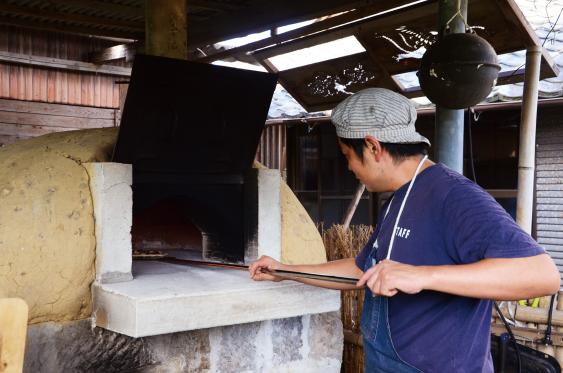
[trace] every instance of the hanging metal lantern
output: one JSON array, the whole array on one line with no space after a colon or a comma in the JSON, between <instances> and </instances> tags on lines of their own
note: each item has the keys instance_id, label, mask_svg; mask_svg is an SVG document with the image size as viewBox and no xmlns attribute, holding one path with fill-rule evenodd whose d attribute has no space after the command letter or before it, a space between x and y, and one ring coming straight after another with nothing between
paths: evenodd
<instances>
[{"instance_id":1,"label":"hanging metal lantern","mask_svg":"<svg viewBox=\"0 0 563 373\"><path fill-rule=\"evenodd\" d=\"M420 85L429 100L440 106L451 109L462 109L475 105L485 99L495 85L500 69L495 50L486 40L473 33L454 33L445 35L442 39L430 46L422 58L420 68L417 74L419 79Z\"/></svg>"}]
</instances>

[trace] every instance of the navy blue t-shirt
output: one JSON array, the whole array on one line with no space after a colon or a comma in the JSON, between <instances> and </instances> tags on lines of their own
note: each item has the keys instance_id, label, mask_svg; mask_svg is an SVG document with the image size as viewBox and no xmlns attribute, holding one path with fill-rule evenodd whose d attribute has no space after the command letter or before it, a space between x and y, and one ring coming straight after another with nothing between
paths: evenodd
<instances>
[{"instance_id":1,"label":"navy blue t-shirt","mask_svg":"<svg viewBox=\"0 0 563 373\"><path fill-rule=\"evenodd\" d=\"M486 258L509 258L534 256L545 252L529 235L524 232L495 200L483 189L471 181L441 164L437 164L422 171L416 179L398 224L391 260L411 265L445 265L474 263ZM392 341L401 359L425 372L493 372L490 350L491 301L463 297L432 291L423 291L415 295L399 293L389 299L389 319ZM374 235L356 259L356 265L363 271L372 251L378 261L385 259L393 227L402 201L408 187L408 183L395 192L388 215L384 217L387 204L382 210ZM372 248L376 237L378 249Z\"/></svg>"}]
</instances>

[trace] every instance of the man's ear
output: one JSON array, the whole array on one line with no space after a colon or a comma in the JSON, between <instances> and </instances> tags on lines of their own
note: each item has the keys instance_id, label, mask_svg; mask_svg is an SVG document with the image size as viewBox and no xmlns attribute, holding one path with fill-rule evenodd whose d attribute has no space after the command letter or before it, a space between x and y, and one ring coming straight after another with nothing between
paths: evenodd
<instances>
[{"instance_id":1,"label":"man's ear","mask_svg":"<svg viewBox=\"0 0 563 373\"><path fill-rule=\"evenodd\" d=\"M370 135L366 135L364 139L365 143L365 147L367 148L369 153L374 157L377 162L381 159L383 149L380 142L374 137Z\"/></svg>"}]
</instances>

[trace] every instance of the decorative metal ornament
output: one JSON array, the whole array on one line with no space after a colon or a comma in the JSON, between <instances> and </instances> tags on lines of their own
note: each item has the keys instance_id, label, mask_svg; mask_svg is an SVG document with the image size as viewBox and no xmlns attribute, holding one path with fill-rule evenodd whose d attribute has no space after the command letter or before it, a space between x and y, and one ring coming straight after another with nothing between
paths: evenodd
<instances>
[{"instance_id":1,"label":"decorative metal ornament","mask_svg":"<svg viewBox=\"0 0 563 373\"><path fill-rule=\"evenodd\" d=\"M422 90L430 100L439 106L451 109L463 109L477 104L486 98L496 83L500 69L495 50L486 40L473 33L454 33L445 35L442 39L430 46L422 58L420 68L417 74Z\"/></svg>"}]
</instances>

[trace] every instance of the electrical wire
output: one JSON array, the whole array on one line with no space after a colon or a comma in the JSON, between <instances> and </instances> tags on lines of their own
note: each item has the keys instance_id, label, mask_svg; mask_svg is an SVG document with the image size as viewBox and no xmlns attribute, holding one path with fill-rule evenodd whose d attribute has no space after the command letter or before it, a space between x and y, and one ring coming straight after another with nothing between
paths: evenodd
<instances>
[{"instance_id":1,"label":"electrical wire","mask_svg":"<svg viewBox=\"0 0 563 373\"><path fill-rule=\"evenodd\" d=\"M563 7L562 7L555 22L552 26L548 33L546 35L542 44L542 48L544 46L549 36L554 30L559 21L560 18L563 12Z\"/></svg>"},{"instance_id":2,"label":"electrical wire","mask_svg":"<svg viewBox=\"0 0 563 373\"><path fill-rule=\"evenodd\" d=\"M542 342L546 345L551 345L553 344L551 336L552 330L552 316L555 297L555 293L551 296L550 303L548 317L547 323L547 327L545 332L544 337Z\"/></svg>"},{"instance_id":3,"label":"electrical wire","mask_svg":"<svg viewBox=\"0 0 563 373\"><path fill-rule=\"evenodd\" d=\"M502 313L497 303L493 301L493 303L497 313L501 319L506 328L516 353L517 357L517 373L521 373L521 364L522 366L520 351L518 347L518 344L510 326Z\"/></svg>"},{"instance_id":4,"label":"electrical wire","mask_svg":"<svg viewBox=\"0 0 563 373\"><path fill-rule=\"evenodd\" d=\"M468 134L469 145L469 149L470 163L472 175L472 180L477 184L474 161L473 145L472 126L473 123L472 118L473 108L469 108L467 111Z\"/></svg>"},{"instance_id":5,"label":"electrical wire","mask_svg":"<svg viewBox=\"0 0 563 373\"><path fill-rule=\"evenodd\" d=\"M551 28L547 34L546 35L543 41L541 46L543 47L548 39L549 35L553 32L558 23L561 16L563 12L563 7L562 7L556 20L555 23L553 23ZM510 74L509 78L513 77L521 68L525 66L525 62L524 64L522 64ZM547 10L547 5L546 8Z\"/></svg>"}]
</instances>

